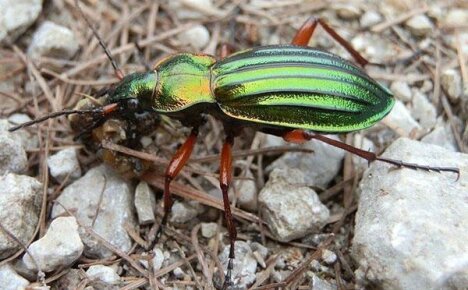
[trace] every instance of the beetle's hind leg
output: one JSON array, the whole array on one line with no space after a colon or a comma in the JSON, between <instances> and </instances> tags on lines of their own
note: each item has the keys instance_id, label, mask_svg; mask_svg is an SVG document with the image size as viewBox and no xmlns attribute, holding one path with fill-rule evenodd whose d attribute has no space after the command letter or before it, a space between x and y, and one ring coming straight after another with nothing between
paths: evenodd
<instances>
[{"instance_id":1,"label":"beetle's hind leg","mask_svg":"<svg viewBox=\"0 0 468 290\"><path fill-rule=\"evenodd\" d=\"M177 176L188 160L192 152L195 145L198 132L198 127L194 127L191 132L189 136L181 147L177 151L172 158L169 164L166 169L165 174L165 178L163 198L164 206L164 214L160 225L158 229L154 239L150 244L152 249L158 241L162 231L162 227L166 225L173 203L170 192L170 185L174 178Z\"/></svg>"},{"instance_id":2,"label":"beetle's hind leg","mask_svg":"<svg viewBox=\"0 0 468 290\"><path fill-rule=\"evenodd\" d=\"M232 283L231 279L231 275L233 268L233 263L235 256L234 250L235 248L235 241L237 237L237 233L231 211L229 199L228 195L228 191L231 184L232 178L232 148L234 140L234 135L228 133L221 152L220 165L220 172L219 176L220 186L222 192L224 208L224 213L228 231L229 235L230 246L229 253L229 257L223 287L223 289L227 289Z\"/></svg>"},{"instance_id":3,"label":"beetle's hind leg","mask_svg":"<svg viewBox=\"0 0 468 290\"><path fill-rule=\"evenodd\" d=\"M286 141L294 143L302 143L314 139L321 141L328 144L342 149L358 156L365 159L369 162L375 161L379 161L402 167L418 170L441 172L451 172L457 174L457 180L460 173L458 168L452 167L436 167L405 162L400 160L391 159L377 156L375 153L363 150L339 141L326 137L322 135L313 133L308 131L300 130L291 130L291 131L284 132L282 136Z\"/></svg>"},{"instance_id":4,"label":"beetle's hind leg","mask_svg":"<svg viewBox=\"0 0 468 290\"><path fill-rule=\"evenodd\" d=\"M358 63L363 67L370 62L362 56L359 52L355 50L349 42L343 38L331 27L325 21L320 18L310 17L301 27L297 32L292 41L293 45L303 46L307 46L318 24L320 24L325 31L334 39L340 44L350 53L357 63Z\"/></svg>"}]
</instances>

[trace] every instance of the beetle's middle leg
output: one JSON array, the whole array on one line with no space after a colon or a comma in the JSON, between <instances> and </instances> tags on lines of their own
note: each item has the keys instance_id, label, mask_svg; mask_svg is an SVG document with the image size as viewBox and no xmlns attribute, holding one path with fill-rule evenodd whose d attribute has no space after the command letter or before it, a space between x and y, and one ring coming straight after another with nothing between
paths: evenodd
<instances>
[{"instance_id":1,"label":"beetle's middle leg","mask_svg":"<svg viewBox=\"0 0 468 290\"><path fill-rule=\"evenodd\" d=\"M318 24L320 24L325 31L334 39L339 43L350 53L357 63L358 63L363 67L370 62L362 56L359 52L355 50L349 42L343 38L331 27L323 20L319 18L310 17L301 27L297 32L292 41L293 45L303 46L307 46Z\"/></svg>"},{"instance_id":2,"label":"beetle's middle leg","mask_svg":"<svg viewBox=\"0 0 468 290\"><path fill-rule=\"evenodd\" d=\"M342 149L358 156L365 159L369 162L375 161L379 161L387 163L394 165L398 167L403 167L415 170L418 169L427 171L444 172L452 172L457 174L457 180L460 173L458 168L452 167L437 167L412 163L405 162L401 160L398 160L381 157L372 152L360 149L337 140L329 138L320 134L313 133L305 130L295 129L297 130L291 130L283 133L282 136L287 142L298 143L302 143L314 139L321 141L328 144Z\"/></svg>"},{"instance_id":3,"label":"beetle's middle leg","mask_svg":"<svg viewBox=\"0 0 468 290\"><path fill-rule=\"evenodd\" d=\"M170 192L170 185L173 179L177 176L188 160L193 150L196 140L198 133L198 126L193 128L189 136L186 140L184 144L179 148L172 158L169 164L166 169L165 174L165 178L163 198L164 206L164 214L161 223L157 232L156 237L152 244L156 243L161 233L163 226L167 223L168 217L172 207L173 203Z\"/></svg>"}]
</instances>

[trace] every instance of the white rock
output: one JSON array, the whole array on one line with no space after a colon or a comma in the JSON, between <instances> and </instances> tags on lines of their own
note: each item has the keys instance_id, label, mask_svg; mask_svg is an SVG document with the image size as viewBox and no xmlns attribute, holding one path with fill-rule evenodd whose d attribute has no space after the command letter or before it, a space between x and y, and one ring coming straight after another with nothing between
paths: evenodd
<instances>
[{"instance_id":1,"label":"white rock","mask_svg":"<svg viewBox=\"0 0 468 290\"><path fill-rule=\"evenodd\" d=\"M256 277L255 275L257 266L257 262L254 256L250 247L246 242L240 241L235 241L235 258L233 263L232 280L233 284L236 285L236 289L245 289L255 281ZM230 246L226 245L219 257L220 261L223 266L224 273L226 273L227 266Z\"/></svg>"},{"instance_id":2,"label":"white rock","mask_svg":"<svg viewBox=\"0 0 468 290\"><path fill-rule=\"evenodd\" d=\"M201 223L201 233L203 237L208 238L208 239L213 237L215 235L218 228L218 227L217 223L211 222L213 223Z\"/></svg>"},{"instance_id":3,"label":"white rock","mask_svg":"<svg viewBox=\"0 0 468 290\"><path fill-rule=\"evenodd\" d=\"M28 285L29 285L29 281L24 278L18 274L16 272L9 264L6 264L0 267L0 285L2 285L2 289L7 290L25 290Z\"/></svg>"},{"instance_id":4,"label":"white rock","mask_svg":"<svg viewBox=\"0 0 468 290\"><path fill-rule=\"evenodd\" d=\"M154 248L153 253L154 251L154 257L152 261L153 265L153 269L156 271L162 268L163 263L165 259L165 257L161 249L157 248Z\"/></svg>"},{"instance_id":5,"label":"white rock","mask_svg":"<svg viewBox=\"0 0 468 290\"><path fill-rule=\"evenodd\" d=\"M39 142L38 135L32 131L24 130L18 130L14 132L10 132L14 137L19 139L22 143L23 149L28 150L37 149L39 146ZM8 119L9 125L2 120L0 120L0 130L4 130L6 131L10 128L16 125L30 121L32 120L28 115L24 114L16 113L9 116Z\"/></svg>"},{"instance_id":6,"label":"white rock","mask_svg":"<svg viewBox=\"0 0 468 290\"><path fill-rule=\"evenodd\" d=\"M59 151L51 156L47 159L48 166L51 174L57 181L61 183L65 181L68 176L68 182L72 182L81 176L81 169L78 161L76 149L74 148L68 148Z\"/></svg>"},{"instance_id":7,"label":"white rock","mask_svg":"<svg viewBox=\"0 0 468 290\"><path fill-rule=\"evenodd\" d=\"M395 81L390 85L390 89L395 95L395 97L404 102L408 102L411 101L412 97L412 93L410 88L407 82L401 81Z\"/></svg>"},{"instance_id":8,"label":"white rock","mask_svg":"<svg viewBox=\"0 0 468 290\"><path fill-rule=\"evenodd\" d=\"M259 207L263 217L276 239L285 242L302 237L310 233L316 232L322 228L329 217L329 211L320 201L315 191L300 184L304 184L304 174L298 169L275 169L270 175L269 180L259 195Z\"/></svg>"},{"instance_id":9,"label":"white rock","mask_svg":"<svg viewBox=\"0 0 468 290\"><path fill-rule=\"evenodd\" d=\"M248 179L235 180L233 185L230 189L230 196L234 196L234 192L238 193L237 200L239 207L251 211L256 211L258 202L258 192L255 180L253 180L254 176L250 170L247 171L244 177Z\"/></svg>"},{"instance_id":10,"label":"white rock","mask_svg":"<svg viewBox=\"0 0 468 290\"><path fill-rule=\"evenodd\" d=\"M210 34L208 30L205 26L201 25L197 25L183 32L178 35L178 38L182 44L191 46L198 50L199 50L205 47L208 43L210 39Z\"/></svg>"},{"instance_id":11,"label":"white rock","mask_svg":"<svg viewBox=\"0 0 468 290\"><path fill-rule=\"evenodd\" d=\"M334 252L327 249L324 249L322 253L322 259L326 264L331 265L335 263L337 259L337 255Z\"/></svg>"},{"instance_id":12,"label":"white rock","mask_svg":"<svg viewBox=\"0 0 468 290\"><path fill-rule=\"evenodd\" d=\"M31 42L28 48L28 55L32 58L38 58L42 56L52 57L65 59L69 59L75 54L79 47L79 45L73 32L69 29L49 21L45 21L34 34Z\"/></svg>"},{"instance_id":13,"label":"white rock","mask_svg":"<svg viewBox=\"0 0 468 290\"><path fill-rule=\"evenodd\" d=\"M460 8L454 8L456 9L451 9L445 14L444 15L445 17L444 22L444 26L449 26L456 27L466 25L467 22L468 24L468 13L466 9Z\"/></svg>"},{"instance_id":14,"label":"white rock","mask_svg":"<svg viewBox=\"0 0 468 290\"><path fill-rule=\"evenodd\" d=\"M182 279L185 275L184 271L179 267L176 267L173 271L174 277L177 279Z\"/></svg>"},{"instance_id":15,"label":"white rock","mask_svg":"<svg viewBox=\"0 0 468 290\"><path fill-rule=\"evenodd\" d=\"M455 166L461 169L460 179L456 181L456 175L451 173L440 173L401 169L379 162L374 162L365 174L360 186L360 197L356 221L356 226L352 249L353 258L359 263L360 270L376 288L389 289L464 289L468 280L468 253L467 249L468 233L468 206L466 202L468 195L468 155L451 152L439 147L401 138L394 142L382 156L389 158L400 159L410 162L435 166Z\"/></svg>"},{"instance_id":16,"label":"white rock","mask_svg":"<svg viewBox=\"0 0 468 290\"><path fill-rule=\"evenodd\" d=\"M411 17L406 23L406 25L410 31L414 36L421 37L426 35L434 31L434 26L430 20L426 15L420 15L422 14Z\"/></svg>"},{"instance_id":17,"label":"white rock","mask_svg":"<svg viewBox=\"0 0 468 290\"><path fill-rule=\"evenodd\" d=\"M174 223L182 224L190 221L196 217L204 211L204 207L195 201L182 201L184 202L175 201L170 214L169 220Z\"/></svg>"},{"instance_id":18,"label":"white rock","mask_svg":"<svg viewBox=\"0 0 468 290\"><path fill-rule=\"evenodd\" d=\"M338 289L337 285L324 280L314 274L312 278L310 290L334 290Z\"/></svg>"},{"instance_id":19,"label":"white rock","mask_svg":"<svg viewBox=\"0 0 468 290\"><path fill-rule=\"evenodd\" d=\"M101 165L90 170L82 177L64 189L62 193L57 199L60 204L54 204L52 211L52 218L62 215L64 211L61 205L69 209L73 209L78 220L82 224L86 226L91 226L96 233L121 250L126 252L131 249L132 242L124 226L137 227L134 217L131 186L114 172L111 168ZM80 232L85 248L85 254L91 256L95 256L103 258L108 257L112 254L106 247L86 233Z\"/></svg>"},{"instance_id":20,"label":"white rock","mask_svg":"<svg viewBox=\"0 0 468 290\"><path fill-rule=\"evenodd\" d=\"M27 244L31 238L37 225L40 212L42 196L42 184L35 179L28 176L23 176L10 173L0 177L0 186L1 190L0 199L0 219L3 227L7 229L12 234L20 241L24 244ZM6 258L21 248L18 243L13 240L2 231L0 231L0 259Z\"/></svg>"},{"instance_id":21,"label":"white rock","mask_svg":"<svg viewBox=\"0 0 468 290\"><path fill-rule=\"evenodd\" d=\"M397 100L393 108L389 114L384 118L382 122L384 123L394 131L401 136L407 137L409 136L418 135L422 131L422 127L415 121L408 110L402 102Z\"/></svg>"},{"instance_id":22,"label":"white rock","mask_svg":"<svg viewBox=\"0 0 468 290\"><path fill-rule=\"evenodd\" d=\"M361 10L356 6L352 4L345 4L340 3L338 4L334 4L332 7L340 18L348 20L353 20L359 18L361 14Z\"/></svg>"},{"instance_id":23,"label":"white rock","mask_svg":"<svg viewBox=\"0 0 468 290\"><path fill-rule=\"evenodd\" d=\"M362 27L369 27L377 24L381 22L382 20L382 16L377 12L372 10L368 10L362 15L360 19L360 23Z\"/></svg>"},{"instance_id":24,"label":"white rock","mask_svg":"<svg viewBox=\"0 0 468 290\"><path fill-rule=\"evenodd\" d=\"M78 225L74 217L59 217L52 221L49 228L44 236L31 244L28 248L28 254L23 255L23 262L28 269L36 271L39 270L46 272L51 272L61 267L69 265L78 259L82 254L84 246L80 238L78 231ZM35 258L33 262L31 255ZM37 262L38 269L36 266Z\"/></svg>"},{"instance_id":25,"label":"white rock","mask_svg":"<svg viewBox=\"0 0 468 290\"><path fill-rule=\"evenodd\" d=\"M462 81L459 72L453 69L448 69L444 71L443 70L441 77L441 84L443 88L447 91L449 97L452 102L457 102L463 92L462 91Z\"/></svg>"},{"instance_id":26,"label":"white rock","mask_svg":"<svg viewBox=\"0 0 468 290\"><path fill-rule=\"evenodd\" d=\"M375 148L375 146L373 142L369 139L364 137L360 134L354 134L353 139L353 146L359 148L363 150L374 152ZM368 161L358 156L353 154L352 157L353 163L356 168L362 170L367 168L368 166Z\"/></svg>"},{"instance_id":27,"label":"white rock","mask_svg":"<svg viewBox=\"0 0 468 290\"><path fill-rule=\"evenodd\" d=\"M3 175L9 172L14 173L23 173L26 169L28 164L27 161L27 156L20 138L5 130L0 130L0 175ZM2 121L2 128L9 126L7 121Z\"/></svg>"},{"instance_id":28,"label":"white rock","mask_svg":"<svg viewBox=\"0 0 468 290\"><path fill-rule=\"evenodd\" d=\"M134 201L140 226L143 225L154 223L155 221L156 202L154 192L145 181L141 181L137 186L135 192L135 201Z\"/></svg>"},{"instance_id":29,"label":"white rock","mask_svg":"<svg viewBox=\"0 0 468 290\"><path fill-rule=\"evenodd\" d=\"M206 15L219 15L223 13L217 9L214 5L212 0L173 0L168 2L168 6L171 10L175 12L179 19L198 19L206 17ZM199 9L193 9L197 7Z\"/></svg>"},{"instance_id":30,"label":"white rock","mask_svg":"<svg viewBox=\"0 0 468 290\"><path fill-rule=\"evenodd\" d=\"M421 141L422 142L426 143L440 146L448 150L455 152L457 151L456 141L452 131L449 125L448 124L442 125L444 124L440 125L437 125L432 132L431 132L422 138Z\"/></svg>"},{"instance_id":31,"label":"white rock","mask_svg":"<svg viewBox=\"0 0 468 290\"><path fill-rule=\"evenodd\" d=\"M42 0L0 0L0 42L7 38L12 42L24 32L26 31L29 26L33 24L41 12L42 10Z\"/></svg>"},{"instance_id":32,"label":"white rock","mask_svg":"<svg viewBox=\"0 0 468 290\"><path fill-rule=\"evenodd\" d=\"M274 168L295 168L305 173L305 178L304 182L308 185L313 185L318 187L325 188L332 179L337 175L339 170L340 170L342 161L345 155L344 151L340 149L316 140L312 140L302 145L304 148L313 150L313 153L288 152L278 159L274 161L271 165L267 167L267 172L271 172ZM328 135L328 137L338 140L337 136ZM283 142L284 145L289 143ZM280 139L277 137L271 137L274 138Z\"/></svg>"},{"instance_id":33,"label":"white rock","mask_svg":"<svg viewBox=\"0 0 468 290\"><path fill-rule=\"evenodd\" d=\"M90 280L95 281L97 281L112 285L119 284L120 282L120 276L115 272L114 268L102 265L93 265L89 267L89 268L86 272L86 274Z\"/></svg>"},{"instance_id":34,"label":"white rock","mask_svg":"<svg viewBox=\"0 0 468 290\"><path fill-rule=\"evenodd\" d=\"M431 129L435 126L437 119L437 114L436 109L428 99L425 95L417 91L414 94L412 102L412 114L415 119L418 120L421 127L427 131Z\"/></svg>"}]
</instances>

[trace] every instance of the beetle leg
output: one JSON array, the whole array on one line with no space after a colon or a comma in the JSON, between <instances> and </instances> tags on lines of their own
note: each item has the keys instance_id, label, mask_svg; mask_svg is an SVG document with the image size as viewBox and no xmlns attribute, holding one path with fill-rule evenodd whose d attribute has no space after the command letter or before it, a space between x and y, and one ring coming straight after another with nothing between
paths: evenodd
<instances>
[{"instance_id":1,"label":"beetle leg","mask_svg":"<svg viewBox=\"0 0 468 290\"><path fill-rule=\"evenodd\" d=\"M177 151L172 158L169 164L166 169L165 174L164 192L163 196L164 206L164 213L162 221L157 233L156 236L157 237L161 234L162 226L164 226L167 222L168 217L173 204L170 192L170 185L173 179L177 176L188 160L191 154L195 144L198 133L198 126L192 129L191 133L185 142ZM156 237L154 244L157 240Z\"/></svg>"},{"instance_id":2,"label":"beetle leg","mask_svg":"<svg viewBox=\"0 0 468 290\"><path fill-rule=\"evenodd\" d=\"M342 149L358 156L365 159L369 162L375 161L379 161L395 165L398 167L404 167L409 168L414 170L418 169L427 171L444 172L452 172L457 174L457 180L458 180L460 173L458 168L454 167L436 167L405 162L400 160L391 159L377 156L375 153L363 150L347 144L346 143L329 138L322 135L302 130L294 130L283 133L283 137L286 141L296 143L302 143L308 141L312 139L316 139L323 142L328 144Z\"/></svg>"},{"instance_id":3,"label":"beetle leg","mask_svg":"<svg viewBox=\"0 0 468 290\"><path fill-rule=\"evenodd\" d=\"M233 267L233 261L235 257L234 249L237 233L231 211L229 199L228 194L228 190L232 180L232 147L234 140L233 135L228 135L223 145L221 154L220 167L220 174L219 178L221 191L222 191L224 207L224 212L228 230L230 243L229 259L223 287L225 290L231 283L231 274Z\"/></svg>"},{"instance_id":4,"label":"beetle leg","mask_svg":"<svg viewBox=\"0 0 468 290\"><path fill-rule=\"evenodd\" d=\"M292 44L300 46L307 46L313 34L317 24L320 24L325 31L334 39L339 43L350 53L357 63L358 63L363 67L369 63L360 53L356 51L348 41L343 38L332 28L323 20L319 18L310 17L301 27L297 32L292 41Z\"/></svg>"}]
</instances>

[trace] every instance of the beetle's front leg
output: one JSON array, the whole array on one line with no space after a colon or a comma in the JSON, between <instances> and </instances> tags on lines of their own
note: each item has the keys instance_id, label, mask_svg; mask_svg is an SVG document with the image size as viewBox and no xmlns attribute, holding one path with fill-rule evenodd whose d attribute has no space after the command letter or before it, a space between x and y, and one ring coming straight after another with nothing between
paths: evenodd
<instances>
[{"instance_id":1,"label":"beetle's front leg","mask_svg":"<svg viewBox=\"0 0 468 290\"><path fill-rule=\"evenodd\" d=\"M231 285L231 275L233 267L233 261L235 257L234 249L235 247L235 242L237 235L237 233L232 215L229 201L228 192L232 179L232 148L234 140L233 135L228 134L222 148L220 164L220 174L219 178L221 191L223 196L224 210L225 217L229 234L230 245L229 258L224 282L223 289L227 289L228 286Z\"/></svg>"},{"instance_id":2,"label":"beetle's front leg","mask_svg":"<svg viewBox=\"0 0 468 290\"><path fill-rule=\"evenodd\" d=\"M369 63L360 53L356 51L348 41L343 38L332 28L323 20L319 18L310 17L301 27L297 32L292 41L292 44L300 46L307 46L318 24L320 24L325 31L334 39L339 43L352 55L356 62L360 64L363 67Z\"/></svg>"},{"instance_id":3,"label":"beetle's front leg","mask_svg":"<svg viewBox=\"0 0 468 290\"><path fill-rule=\"evenodd\" d=\"M163 198L164 206L164 214L162 219L161 224L156 234L156 237L152 244L154 245L157 241L161 233L162 228L167 222L168 217L173 204L170 192L170 185L172 181L180 172L188 160L193 150L196 140L198 133L198 126L193 128L189 136L181 147L177 151L172 158L169 164L166 169L165 174L165 178Z\"/></svg>"},{"instance_id":4,"label":"beetle's front leg","mask_svg":"<svg viewBox=\"0 0 468 290\"><path fill-rule=\"evenodd\" d=\"M365 159L369 162L375 161L379 161L391 164L396 166L401 167L409 168L414 170L418 169L427 171L444 172L449 172L456 173L458 178L460 173L458 168L452 167L437 167L405 162L400 160L391 159L378 156L375 153L357 148L340 141L326 137L320 134L316 134L308 131L300 130L292 130L284 133L282 136L287 142L298 143L302 143L314 139L321 141L328 144L342 149L358 156Z\"/></svg>"}]
</instances>

